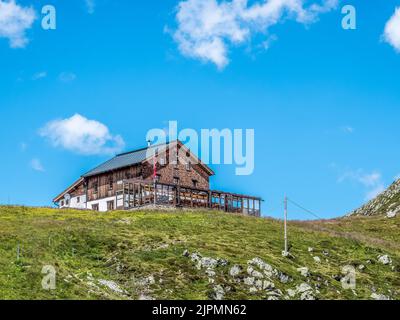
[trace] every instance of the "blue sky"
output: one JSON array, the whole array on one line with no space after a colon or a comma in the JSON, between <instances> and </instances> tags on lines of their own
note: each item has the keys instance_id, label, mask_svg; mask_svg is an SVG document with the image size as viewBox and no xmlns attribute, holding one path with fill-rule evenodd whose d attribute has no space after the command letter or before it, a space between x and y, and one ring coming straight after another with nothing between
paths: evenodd
<instances>
[{"instance_id":1,"label":"blue sky","mask_svg":"<svg viewBox=\"0 0 400 320\"><path fill-rule=\"evenodd\" d=\"M238 30L223 30L222 42L225 46L224 63L218 63L221 52L214 46L198 55L198 41L178 19L180 1L173 0L152 2L95 0L90 11L85 0L63 1L19 1L15 4L22 8L33 7L38 18L20 35L5 34L0 11L0 144L2 152L0 163L3 181L0 185L0 204L51 205L52 198L83 173L110 157L105 153L85 154L79 149L54 144L43 136L43 129L50 121L69 118L76 114L104 125L109 131L108 142L115 145L119 136L125 143L124 151L144 146L146 132L153 128L164 128L168 120L177 120L180 128L232 128L255 128L255 172L250 176L235 176L235 166L211 166L218 173L212 179L212 188L257 195L264 198L263 210L265 215L282 217L282 201L285 194L325 218L340 216L359 206L375 193L390 184L400 173L399 123L400 117L400 55L393 44L383 41L385 26L400 5L400 1L349 1L357 10L357 30L344 30L341 25L343 3L334 8L315 15L305 22L290 16L279 16L275 22L240 22L241 30L249 32L243 40L232 41ZM57 29L45 31L41 27L41 7L47 4L53 4L57 11ZM309 215L291 206L290 218L309 219ZM190 45L183 50L177 35L180 30ZM19 40L25 37L27 41L18 47L12 46L11 38ZM263 2L249 1L248 7ZM317 1L303 1L307 9L309 4Z\"/></svg>"}]
</instances>

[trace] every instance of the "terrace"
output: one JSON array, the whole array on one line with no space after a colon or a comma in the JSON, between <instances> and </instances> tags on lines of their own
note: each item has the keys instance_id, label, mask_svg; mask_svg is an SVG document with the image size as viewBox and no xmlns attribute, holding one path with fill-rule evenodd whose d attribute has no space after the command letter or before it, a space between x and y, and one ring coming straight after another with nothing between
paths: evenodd
<instances>
[{"instance_id":1,"label":"terrace","mask_svg":"<svg viewBox=\"0 0 400 320\"><path fill-rule=\"evenodd\" d=\"M261 198L213 190L208 190L188 187L170 184L141 182L142 181L128 181L120 185L116 191L116 197L117 209L129 210L149 205L155 205L172 207L193 208L200 208L218 210L227 212L244 214L259 217L261 216Z\"/></svg>"}]
</instances>

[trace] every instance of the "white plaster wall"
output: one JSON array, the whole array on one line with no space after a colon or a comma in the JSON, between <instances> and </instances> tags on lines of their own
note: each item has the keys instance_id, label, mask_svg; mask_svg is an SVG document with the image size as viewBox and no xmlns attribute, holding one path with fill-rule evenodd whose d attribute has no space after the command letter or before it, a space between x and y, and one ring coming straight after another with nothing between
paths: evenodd
<instances>
[{"instance_id":1,"label":"white plaster wall","mask_svg":"<svg viewBox=\"0 0 400 320\"><path fill-rule=\"evenodd\" d=\"M63 199L64 204L62 207L61 202L61 201L59 202L60 208L64 208L81 209L86 209L86 195L81 195L83 196L79 196L80 199L78 203L78 197L75 197L71 198L68 205L66 205L66 201L64 200Z\"/></svg>"},{"instance_id":2,"label":"white plaster wall","mask_svg":"<svg viewBox=\"0 0 400 320\"><path fill-rule=\"evenodd\" d=\"M71 198L70 202L70 206L71 208L82 209L86 209L86 195L82 195L84 196L80 196L80 200L79 203L77 197Z\"/></svg>"},{"instance_id":3,"label":"white plaster wall","mask_svg":"<svg viewBox=\"0 0 400 320\"><path fill-rule=\"evenodd\" d=\"M112 197L111 197L95 200L96 201L91 201L87 203L87 209L91 210L92 209L92 205L97 204L99 204L99 211L102 212L106 212L107 210L107 202L109 201L113 201L114 203L114 210L116 207L116 197L114 196Z\"/></svg>"}]
</instances>

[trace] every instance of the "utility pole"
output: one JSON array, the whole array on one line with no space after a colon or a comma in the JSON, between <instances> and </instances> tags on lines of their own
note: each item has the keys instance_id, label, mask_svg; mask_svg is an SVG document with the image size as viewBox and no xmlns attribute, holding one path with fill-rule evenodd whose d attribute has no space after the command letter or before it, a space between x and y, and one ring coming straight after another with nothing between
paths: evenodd
<instances>
[{"instance_id":1,"label":"utility pole","mask_svg":"<svg viewBox=\"0 0 400 320\"><path fill-rule=\"evenodd\" d=\"M287 223L288 205L288 200L287 196L285 196L284 201L284 249L283 256L287 257L289 254L288 249L288 245L287 228Z\"/></svg>"},{"instance_id":2,"label":"utility pole","mask_svg":"<svg viewBox=\"0 0 400 320\"><path fill-rule=\"evenodd\" d=\"M154 150L153 167L153 179L154 197L154 206L158 205L157 204L157 149Z\"/></svg>"}]
</instances>

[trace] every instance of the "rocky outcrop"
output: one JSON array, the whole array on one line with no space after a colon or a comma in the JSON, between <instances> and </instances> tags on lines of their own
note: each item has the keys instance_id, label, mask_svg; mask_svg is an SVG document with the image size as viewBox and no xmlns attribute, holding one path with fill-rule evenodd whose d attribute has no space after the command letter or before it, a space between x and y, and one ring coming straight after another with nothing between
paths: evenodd
<instances>
[{"instance_id":1,"label":"rocky outcrop","mask_svg":"<svg viewBox=\"0 0 400 320\"><path fill-rule=\"evenodd\" d=\"M349 214L348 216L374 216L381 215L385 216L389 218L393 218L400 215L400 179L391 185L388 189L366 204L365 205Z\"/></svg>"}]
</instances>

